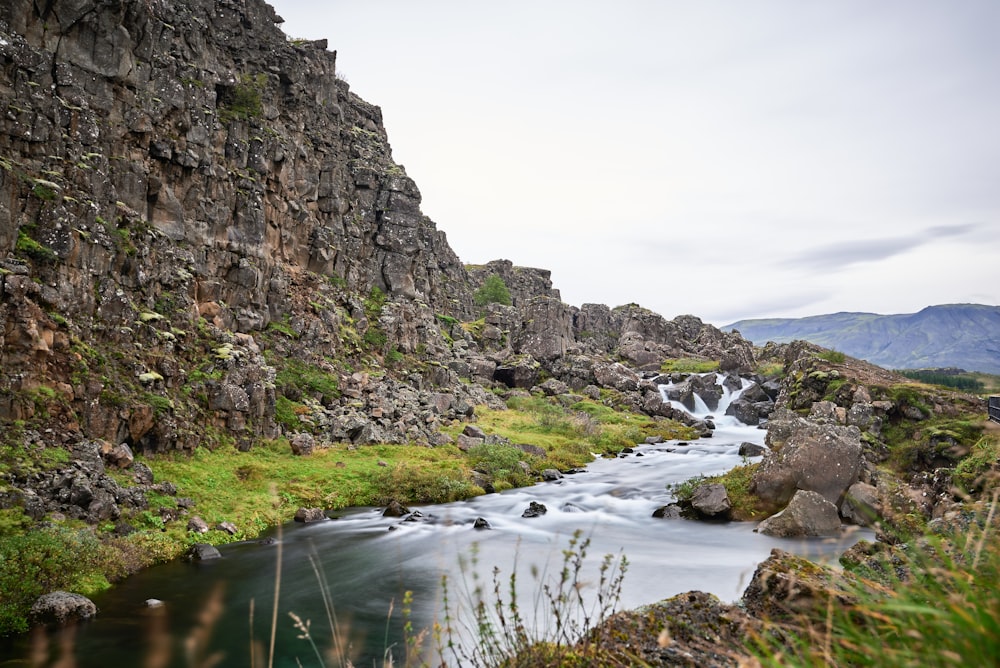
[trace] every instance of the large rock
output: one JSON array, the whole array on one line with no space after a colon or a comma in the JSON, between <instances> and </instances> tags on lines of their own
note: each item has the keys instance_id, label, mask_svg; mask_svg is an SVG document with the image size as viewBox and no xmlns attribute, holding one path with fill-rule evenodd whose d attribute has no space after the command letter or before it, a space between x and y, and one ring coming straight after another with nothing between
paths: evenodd
<instances>
[{"instance_id":1,"label":"large rock","mask_svg":"<svg viewBox=\"0 0 1000 668\"><path fill-rule=\"evenodd\" d=\"M773 508L782 508L798 490L815 491L836 506L848 488L858 480L863 462L860 432L856 427L816 423L784 412L780 420L771 419L766 440L769 449L751 481L751 492L755 494L767 505Z\"/></svg>"},{"instance_id":2,"label":"large rock","mask_svg":"<svg viewBox=\"0 0 1000 668\"><path fill-rule=\"evenodd\" d=\"M93 601L82 595L63 591L55 591L39 597L32 606L29 612L29 620L32 625L46 625L63 626L77 622L91 619L97 615L97 608Z\"/></svg>"},{"instance_id":3,"label":"large rock","mask_svg":"<svg viewBox=\"0 0 1000 668\"><path fill-rule=\"evenodd\" d=\"M850 575L819 566L806 559L775 548L767 560L759 564L741 599L745 611L754 617L779 621L791 619L802 620L803 616L819 619L825 618L831 598L839 606L847 606L854 602L857 589L853 583L857 580Z\"/></svg>"},{"instance_id":4,"label":"large rock","mask_svg":"<svg viewBox=\"0 0 1000 668\"><path fill-rule=\"evenodd\" d=\"M870 526L876 522L881 515L878 489L874 486L866 483L858 482L849 488L840 507L840 513L845 520L860 526Z\"/></svg>"},{"instance_id":5,"label":"large rock","mask_svg":"<svg viewBox=\"0 0 1000 668\"><path fill-rule=\"evenodd\" d=\"M691 505L700 515L711 518L723 518L728 516L731 506L725 486L718 483L713 483L699 486L693 493L690 500Z\"/></svg>"},{"instance_id":6,"label":"large rock","mask_svg":"<svg viewBox=\"0 0 1000 668\"><path fill-rule=\"evenodd\" d=\"M762 521L757 527L757 531L764 534L779 537L830 536L839 534L841 530L841 523L836 506L814 491L797 491L784 510Z\"/></svg>"}]
</instances>

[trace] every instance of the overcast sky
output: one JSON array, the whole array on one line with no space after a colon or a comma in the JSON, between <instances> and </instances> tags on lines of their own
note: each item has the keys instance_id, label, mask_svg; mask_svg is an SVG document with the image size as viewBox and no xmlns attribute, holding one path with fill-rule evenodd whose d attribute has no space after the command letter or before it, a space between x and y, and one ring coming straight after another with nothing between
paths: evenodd
<instances>
[{"instance_id":1,"label":"overcast sky","mask_svg":"<svg viewBox=\"0 0 1000 668\"><path fill-rule=\"evenodd\" d=\"M566 303L640 304L671 318L688 312L719 326L748 317L795 317L840 311L907 313L940 303L1000 303L1000 2L989 0L830 1L514 0L278 0L273 3L290 38L327 39L353 92L381 107L395 159L416 182L423 196L422 207L466 264L506 258L518 265L548 268Z\"/></svg>"}]
</instances>

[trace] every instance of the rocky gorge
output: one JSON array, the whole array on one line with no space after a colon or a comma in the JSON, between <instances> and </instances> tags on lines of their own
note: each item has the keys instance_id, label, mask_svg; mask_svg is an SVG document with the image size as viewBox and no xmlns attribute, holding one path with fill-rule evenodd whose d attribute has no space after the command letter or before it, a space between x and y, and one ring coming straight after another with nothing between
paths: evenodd
<instances>
[{"instance_id":1,"label":"rocky gorge","mask_svg":"<svg viewBox=\"0 0 1000 668\"><path fill-rule=\"evenodd\" d=\"M483 427L483 414L507 410L511 397L537 397L563 410L596 405L644 418L650 440L658 429L710 439L715 425L682 409L701 402L714 410L721 392L714 376L742 392L727 410L745 423L768 426L764 460L745 471L744 490L731 478L701 481L678 498L677 515L765 521L758 529L778 536L838 533L843 522L877 526L886 544L930 521L957 517L966 501L953 482L981 435L982 399L913 384L887 371L802 342L759 347L687 314L670 320L637 305L564 304L546 269L518 267L508 260L465 266L420 207L420 190L393 158L379 108L353 95L326 43L291 40L280 31L281 20L263 0L101 0L97 2L10 0L0 10L0 336L0 420L4 426L0 455L0 541L50 526L80 528L98 542L145 546L136 567L161 559L142 534L172 530L182 544L252 538L262 527L235 515L203 527L193 522L205 500L185 496L183 483L154 475L159 461L208 451L237 457L268 446L300 459L333 447L415 446L460 457L481 445L520 447L527 481L565 464L539 443L520 443ZM746 594L748 615L773 610L761 575ZM502 280L510 300L479 300L483 286L494 275ZM497 480L471 469L463 483L488 492ZM296 507L328 494L280 489ZM2 621L22 619L30 611L20 601L2 610Z\"/></svg>"}]
</instances>

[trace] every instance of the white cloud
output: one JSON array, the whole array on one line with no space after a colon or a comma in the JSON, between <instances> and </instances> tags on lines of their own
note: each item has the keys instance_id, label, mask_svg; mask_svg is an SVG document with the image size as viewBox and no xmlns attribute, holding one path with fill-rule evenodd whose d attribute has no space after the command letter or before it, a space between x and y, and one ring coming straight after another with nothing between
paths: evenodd
<instances>
[{"instance_id":1,"label":"white cloud","mask_svg":"<svg viewBox=\"0 0 1000 668\"><path fill-rule=\"evenodd\" d=\"M796 316L841 310L898 313L946 302L1000 303L994 264L1000 252L996 221L1000 218L1000 87L1000 44L990 27L1000 25L1000 4L986 0L805 3L782 0L756 2L582 1L479 3L445 0L334 3L306 0L273 2L291 36L327 38L354 90L382 108L395 154L424 194L424 212L436 221L463 260L477 263L504 256L518 264L548 267L566 302L639 303L670 316L690 312L718 325L743 317ZM927 230L974 224L965 235L926 241Z\"/></svg>"}]
</instances>

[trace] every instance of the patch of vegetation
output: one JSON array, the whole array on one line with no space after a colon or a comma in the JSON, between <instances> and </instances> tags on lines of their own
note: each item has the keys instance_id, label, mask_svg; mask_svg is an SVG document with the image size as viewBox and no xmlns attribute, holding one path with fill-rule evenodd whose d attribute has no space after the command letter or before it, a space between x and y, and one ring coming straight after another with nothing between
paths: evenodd
<instances>
[{"instance_id":1,"label":"patch of vegetation","mask_svg":"<svg viewBox=\"0 0 1000 668\"><path fill-rule=\"evenodd\" d=\"M759 462L738 466L723 474L714 476L698 476L672 486L670 490L679 502L689 502L696 490L700 487L707 484L721 483L725 488L731 505L730 516L733 520L742 521L752 521L761 519L767 514L757 497L750 492L753 473L761 466Z\"/></svg>"},{"instance_id":2,"label":"patch of vegetation","mask_svg":"<svg viewBox=\"0 0 1000 668\"><path fill-rule=\"evenodd\" d=\"M847 356L842 352L830 349L832 350L825 350L817 354L818 358L834 364L841 364L845 362Z\"/></svg>"},{"instance_id":3,"label":"patch of vegetation","mask_svg":"<svg viewBox=\"0 0 1000 668\"><path fill-rule=\"evenodd\" d=\"M469 645L453 637L455 630L446 623L439 652L455 665L489 668L496 666L532 668L553 666L574 667L636 665L633 657L616 656L609 646L615 644L608 634L595 632L614 614L619 603L628 561L624 555L606 554L601 561L596 582L588 582L584 575L590 541L578 531L570 538L560 567L550 572L531 569L538 593L528 614L517 596L519 571L514 569L505 584L495 568L487 589L478 573L478 546L474 546L470 558L460 558L460 569L465 582L455 588L445 579L442 584L446 620L457 618L457 610L464 608L473 612L475 641ZM592 601L583 594L588 584L597 588ZM453 596L456 592L465 596L456 606ZM541 618L550 622L539 624Z\"/></svg>"},{"instance_id":4,"label":"patch of vegetation","mask_svg":"<svg viewBox=\"0 0 1000 668\"><path fill-rule=\"evenodd\" d=\"M64 590L85 595L92 595L109 586L105 573L118 571L114 566L115 552L102 544L90 530L55 526L38 528L26 533L13 533L0 536L0 591L4 592L0 600L0 636L27 631L27 614L35 600L43 594L58 590Z\"/></svg>"},{"instance_id":5,"label":"patch of vegetation","mask_svg":"<svg viewBox=\"0 0 1000 668\"><path fill-rule=\"evenodd\" d=\"M947 373L939 369L926 369L924 370L901 370L900 373L908 378L921 382L960 390L972 393L980 393L985 391L986 387L984 382L972 374L964 373Z\"/></svg>"},{"instance_id":6,"label":"patch of vegetation","mask_svg":"<svg viewBox=\"0 0 1000 668\"><path fill-rule=\"evenodd\" d=\"M661 373L705 373L718 371L720 362L717 360L713 360L697 358L678 358L676 359L667 359L662 362L660 369Z\"/></svg>"},{"instance_id":7,"label":"patch of vegetation","mask_svg":"<svg viewBox=\"0 0 1000 668\"><path fill-rule=\"evenodd\" d=\"M966 493L980 493L995 488L1000 482L1000 443L997 439L984 437L978 441L969 454L958 464L953 475L953 483Z\"/></svg>"},{"instance_id":8,"label":"patch of vegetation","mask_svg":"<svg viewBox=\"0 0 1000 668\"><path fill-rule=\"evenodd\" d=\"M379 491L374 500L379 505L384 505L394 499L401 499L414 503L446 503L472 497L480 494L484 491L470 482L468 474L457 460L448 467L443 467L440 462L408 462L402 461L391 467L382 467L374 477L373 485Z\"/></svg>"},{"instance_id":9,"label":"patch of vegetation","mask_svg":"<svg viewBox=\"0 0 1000 668\"><path fill-rule=\"evenodd\" d=\"M538 459L513 446L500 444L481 444L471 447L468 452L469 464L473 469L489 476L492 480L496 491L518 487L528 486L535 482L533 478L521 468L520 461L528 462Z\"/></svg>"},{"instance_id":10,"label":"patch of vegetation","mask_svg":"<svg viewBox=\"0 0 1000 668\"><path fill-rule=\"evenodd\" d=\"M50 248L40 243L28 235L24 228L18 229L18 235L15 247L15 251L23 256L39 262L54 262L58 257L56 253Z\"/></svg>"},{"instance_id":11,"label":"patch of vegetation","mask_svg":"<svg viewBox=\"0 0 1000 668\"><path fill-rule=\"evenodd\" d=\"M508 306L512 303L510 292L506 284L498 274L492 274L485 279L483 283L473 294L473 298L476 305L482 307L492 303L496 303Z\"/></svg>"},{"instance_id":12,"label":"patch of vegetation","mask_svg":"<svg viewBox=\"0 0 1000 668\"><path fill-rule=\"evenodd\" d=\"M224 107L220 113L220 118L225 124L234 120L247 120L261 117L263 112L262 96L268 82L268 76L262 72L256 75L242 74L237 82L233 87Z\"/></svg>"},{"instance_id":13,"label":"patch of vegetation","mask_svg":"<svg viewBox=\"0 0 1000 668\"><path fill-rule=\"evenodd\" d=\"M643 442L647 436L659 436L665 439L692 439L697 437L695 430L673 421L654 419L643 414L615 410L588 399L567 407L554 398L534 396L530 397L512 397L508 402L508 410L491 410L483 407L477 408L478 423L486 432L502 436L515 443L532 444L546 450L545 466L565 470L583 465L593 460L594 453L617 454L624 448Z\"/></svg>"},{"instance_id":14,"label":"patch of vegetation","mask_svg":"<svg viewBox=\"0 0 1000 668\"><path fill-rule=\"evenodd\" d=\"M271 360L279 368L275 377L276 387L280 393L295 396L307 394L322 402L330 402L340 397L339 380L337 375L294 358L289 357L279 361Z\"/></svg>"},{"instance_id":15,"label":"patch of vegetation","mask_svg":"<svg viewBox=\"0 0 1000 668\"><path fill-rule=\"evenodd\" d=\"M317 448L310 456L294 456L286 439L260 442L247 453L225 447L212 450L200 447L190 456L178 453L141 459L154 471L157 478L171 480L177 486L178 494L196 499L199 515L211 525L223 521L234 521L240 530L235 538L217 537L217 541L252 538L268 527L288 521L300 506L334 509L363 505L374 505L392 497L404 503L452 500L472 495L476 490L468 481L463 457L457 448L447 446L435 448L416 446L371 445L352 449L345 444L334 444ZM179 522L177 527L168 526L166 530L178 540L187 540L186 532Z\"/></svg>"},{"instance_id":16,"label":"patch of vegetation","mask_svg":"<svg viewBox=\"0 0 1000 668\"><path fill-rule=\"evenodd\" d=\"M274 320L269 323L267 327L267 331L280 333L283 335L292 340L298 339L299 335L291 326L289 315L285 315L282 320Z\"/></svg>"},{"instance_id":17,"label":"patch of vegetation","mask_svg":"<svg viewBox=\"0 0 1000 668\"><path fill-rule=\"evenodd\" d=\"M957 528L943 536L926 537L904 555L905 568L900 568L899 556L885 555L877 569L888 576L888 586L859 585L850 597L854 599L849 605L833 605L815 613L800 615L791 625L769 626L750 640L749 647L763 666L881 666L893 668L924 666L977 666L998 665L1000 658L1000 590L995 585L1000 574L1000 542L997 538L996 501L968 524L968 529Z\"/></svg>"}]
</instances>

